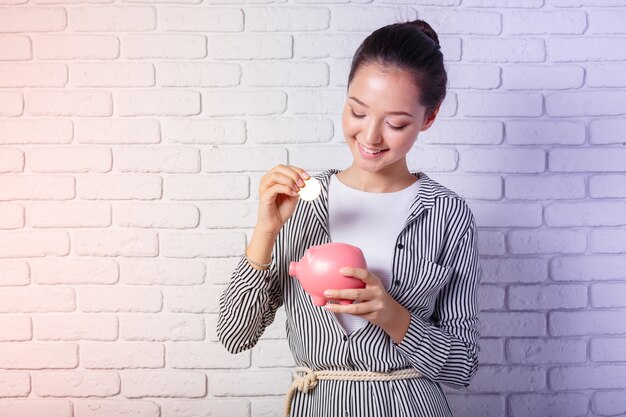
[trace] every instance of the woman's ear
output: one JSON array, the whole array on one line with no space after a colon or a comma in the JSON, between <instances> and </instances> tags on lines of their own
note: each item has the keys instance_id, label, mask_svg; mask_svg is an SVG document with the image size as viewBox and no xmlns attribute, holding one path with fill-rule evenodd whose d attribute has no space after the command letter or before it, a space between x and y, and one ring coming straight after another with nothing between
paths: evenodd
<instances>
[{"instance_id":1,"label":"woman's ear","mask_svg":"<svg viewBox=\"0 0 626 417\"><path fill-rule=\"evenodd\" d=\"M420 131L424 131L430 128L432 124L433 124L440 109L441 105L441 103L438 104L438 105L434 107L432 111L428 114L427 115L421 128Z\"/></svg>"}]
</instances>

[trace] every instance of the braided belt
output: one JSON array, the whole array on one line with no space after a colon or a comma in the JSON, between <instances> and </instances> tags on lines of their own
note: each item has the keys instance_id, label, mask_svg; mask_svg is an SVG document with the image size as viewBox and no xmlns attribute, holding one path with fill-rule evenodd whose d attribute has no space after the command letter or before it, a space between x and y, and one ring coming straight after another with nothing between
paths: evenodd
<instances>
[{"instance_id":1,"label":"braided belt","mask_svg":"<svg viewBox=\"0 0 626 417\"><path fill-rule=\"evenodd\" d=\"M397 370L387 373L364 371L334 371L330 370L324 371L314 371L306 367L296 367L293 372L294 376L294 380L288 391L285 403L284 414L287 417L291 410L291 402L296 391L300 391L305 394L317 386L318 380L333 380L356 381L386 381L424 377L421 373L414 369L403 369Z\"/></svg>"}]
</instances>

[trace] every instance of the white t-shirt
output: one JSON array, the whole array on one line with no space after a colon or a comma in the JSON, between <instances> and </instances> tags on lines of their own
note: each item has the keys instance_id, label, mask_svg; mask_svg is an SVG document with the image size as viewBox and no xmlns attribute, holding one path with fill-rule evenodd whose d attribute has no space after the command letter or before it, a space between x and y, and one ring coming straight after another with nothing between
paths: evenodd
<instances>
[{"instance_id":1,"label":"white t-shirt","mask_svg":"<svg viewBox=\"0 0 626 417\"><path fill-rule=\"evenodd\" d=\"M402 190L395 192L383 193L367 192L351 188L340 181L336 175L331 175L328 194L329 214L329 234L332 242L343 242L359 247L362 251L367 262L368 270L380 278L384 286L388 290L392 277L392 269L393 255L397 238L402 229L409 214L409 210L415 198L421 179ZM356 316L340 313L335 316L348 333L363 327L367 324L367 320Z\"/></svg>"}]
</instances>

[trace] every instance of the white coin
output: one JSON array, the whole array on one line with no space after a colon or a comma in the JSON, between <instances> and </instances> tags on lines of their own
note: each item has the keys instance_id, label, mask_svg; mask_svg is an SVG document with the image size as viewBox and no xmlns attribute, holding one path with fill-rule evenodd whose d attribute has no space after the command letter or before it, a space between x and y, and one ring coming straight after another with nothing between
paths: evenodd
<instances>
[{"instance_id":1,"label":"white coin","mask_svg":"<svg viewBox=\"0 0 626 417\"><path fill-rule=\"evenodd\" d=\"M307 201L311 201L317 198L321 191L321 186L319 181L312 177L307 180L304 180L305 185L298 193L302 199Z\"/></svg>"}]
</instances>

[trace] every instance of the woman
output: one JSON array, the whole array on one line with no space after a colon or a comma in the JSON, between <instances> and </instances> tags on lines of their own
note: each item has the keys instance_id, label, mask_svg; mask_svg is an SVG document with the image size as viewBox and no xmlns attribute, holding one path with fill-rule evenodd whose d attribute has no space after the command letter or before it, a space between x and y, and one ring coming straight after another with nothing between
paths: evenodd
<instances>
[{"instance_id":1,"label":"woman","mask_svg":"<svg viewBox=\"0 0 626 417\"><path fill-rule=\"evenodd\" d=\"M295 381L287 401L287 414L294 416L452 416L440 383L460 387L468 386L477 369L478 340L476 295L480 277L476 225L471 211L461 197L420 172L410 172L405 158L420 132L432 126L445 95L447 80L437 35L427 23L419 20L381 27L366 38L354 56L348 80L348 92L342 119L344 136L354 159L346 170L329 170L317 176L322 186L321 196L311 202L300 199L298 193L309 176L302 168L278 165L260 180L258 219L250 243L221 299L217 333L225 347L234 354L253 347L282 304L286 308L288 341L297 365L308 373ZM356 300L353 304L315 307L296 279L288 277L289 261L298 261L309 247L335 241L350 243L362 249L369 269L344 268L341 273L364 280L364 290L328 290L327 297Z\"/></svg>"}]
</instances>

